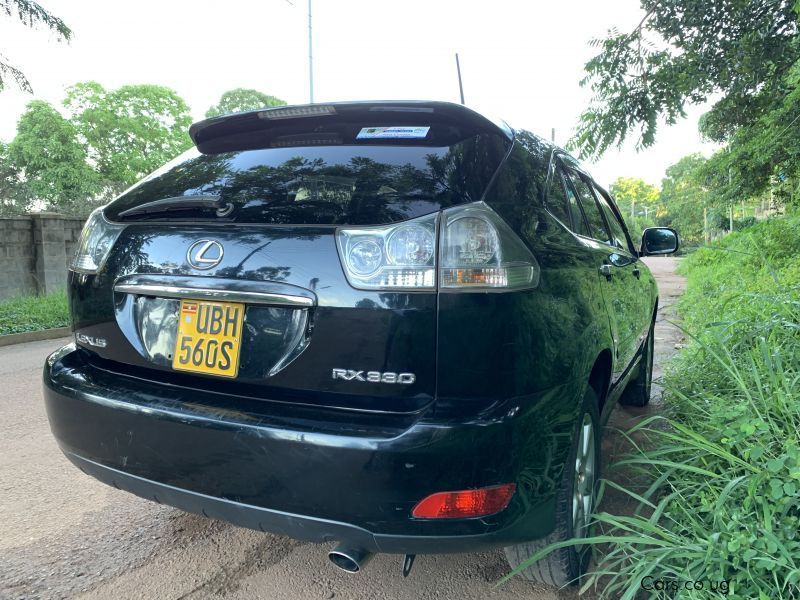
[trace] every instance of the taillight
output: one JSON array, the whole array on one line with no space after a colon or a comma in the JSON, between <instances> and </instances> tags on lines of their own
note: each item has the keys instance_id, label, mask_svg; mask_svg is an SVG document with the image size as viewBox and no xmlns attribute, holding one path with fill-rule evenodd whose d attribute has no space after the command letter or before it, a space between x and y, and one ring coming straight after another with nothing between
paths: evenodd
<instances>
[{"instance_id":1,"label":"taillight","mask_svg":"<svg viewBox=\"0 0 800 600\"><path fill-rule=\"evenodd\" d=\"M444 291L470 290L479 289L503 291L537 287L539 278L539 267L532 253L504 221L484 202L444 210L440 227L441 233L439 271L440 277L439 286Z\"/></svg>"},{"instance_id":2,"label":"taillight","mask_svg":"<svg viewBox=\"0 0 800 600\"><path fill-rule=\"evenodd\" d=\"M337 245L348 281L354 288L383 290L387 289L422 290L436 290L438 264L438 285L441 291L505 291L535 288L539 280L539 266L531 252L507 224L485 203L479 202L448 209L442 212L439 220L435 214L393 225L374 227L344 227L337 230ZM437 228L439 241L437 254Z\"/></svg>"},{"instance_id":3,"label":"taillight","mask_svg":"<svg viewBox=\"0 0 800 600\"><path fill-rule=\"evenodd\" d=\"M444 492L435 493L426 497L417 504L412 511L412 516L416 518L431 519L465 518L486 516L500 512L507 507L515 491L515 483L469 490Z\"/></svg>"},{"instance_id":4,"label":"taillight","mask_svg":"<svg viewBox=\"0 0 800 600\"><path fill-rule=\"evenodd\" d=\"M125 226L110 223L103 217L103 206L94 210L90 215L83 228L76 251L69 268L75 272L91 274L96 273L101 269L113 246Z\"/></svg>"},{"instance_id":5,"label":"taillight","mask_svg":"<svg viewBox=\"0 0 800 600\"><path fill-rule=\"evenodd\" d=\"M339 229L337 233L337 244L348 281L354 287L362 289L435 289L436 247L436 213L396 225L376 227L350 228Z\"/></svg>"}]
</instances>

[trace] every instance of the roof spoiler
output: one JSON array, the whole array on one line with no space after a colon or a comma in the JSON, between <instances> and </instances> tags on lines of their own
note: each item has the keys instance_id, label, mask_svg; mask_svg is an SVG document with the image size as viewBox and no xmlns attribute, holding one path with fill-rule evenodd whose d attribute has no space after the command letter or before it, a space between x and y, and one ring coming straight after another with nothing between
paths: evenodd
<instances>
[{"instance_id":1,"label":"roof spoiler","mask_svg":"<svg viewBox=\"0 0 800 600\"><path fill-rule=\"evenodd\" d=\"M302 124L312 129L317 125L336 121L361 122L376 125L389 119L393 125L414 125L455 124L472 127L478 132L490 133L513 139L513 131L505 122L492 120L471 109L459 104L443 102L407 101L364 101L282 106L219 116L194 123L189 129L190 138L201 153L218 153L221 140L257 132L268 134L270 129L283 129L287 126Z\"/></svg>"}]
</instances>

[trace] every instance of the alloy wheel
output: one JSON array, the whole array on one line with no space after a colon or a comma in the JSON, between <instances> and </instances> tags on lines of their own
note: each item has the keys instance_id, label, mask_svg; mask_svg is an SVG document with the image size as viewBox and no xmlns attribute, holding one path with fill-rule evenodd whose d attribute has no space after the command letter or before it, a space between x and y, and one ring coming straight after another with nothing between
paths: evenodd
<instances>
[{"instance_id":1,"label":"alloy wheel","mask_svg":"<svg viewBox=\"0 0 800 600\"><path fill-rule=\"evenodd\" d=\"M575 477L573 489L572 512L573 535L576 539L586 537L587 531L593 508L596 471L596 454L594 424L591 416L587 413L583 417L580 429L575 461Z\"/></svg>"}]
</instances>

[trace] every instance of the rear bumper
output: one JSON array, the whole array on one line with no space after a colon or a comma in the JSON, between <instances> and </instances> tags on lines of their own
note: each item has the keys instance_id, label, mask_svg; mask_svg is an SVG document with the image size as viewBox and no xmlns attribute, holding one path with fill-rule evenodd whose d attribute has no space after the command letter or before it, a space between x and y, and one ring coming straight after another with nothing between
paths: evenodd
<instances>
[{"instance_id":1,"label":"rear bumper","mask_svg":"<svg viewBox=\"0 0 800 600\"><path fill-rule=\"evenodd\" d=\"M426 553L461 552L503 543L502 538L497 533L451 536L405 536L374 533L352 524L273 510L206 495L138 477L65 451L66 457L85 473L104 483L150 500L211 518L224 520L239 526L299 539L317 542L328 541L345 541L351 545L372 552L395 553Z\"/></svg>"},{"instance_id":2,"label":"rear bumper","mask_svg":"<svg viewBox=\"0 0 800 600\"><path fill-rule=\"evenodd\" d=\"M525 399L525 406L510 405L506 416L466 423L430 423L419 420L401 431L333 433L295 419L289 427L285 416L273 419L235 411L214 394L159 384L95 369L82 358L82 351L68 345L48 358L44 371L44 396L51 428L67 458L95 479L154 501L247 527L312 541L341 541L375 552L402 553L460 552L527 541L548 534L553 528L554 494L570 436L564 436L564 414L572 403L567 389ZM517 492L504 512L484 518L431 521L411 518L410 512L416 502L433 492L481 487L510 482L517 483Z\"/></svg>"}]
</instances>

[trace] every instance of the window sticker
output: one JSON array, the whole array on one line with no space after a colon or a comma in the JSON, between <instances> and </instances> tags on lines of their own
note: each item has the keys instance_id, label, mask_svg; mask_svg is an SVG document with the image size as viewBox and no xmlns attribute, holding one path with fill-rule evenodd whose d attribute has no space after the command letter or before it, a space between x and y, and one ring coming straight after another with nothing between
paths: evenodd
<instances>
[{"instance_id":1,"label":"window sticker","mask_svg":"<svg viewBox=\"0 0 800 600\"><path fill-rule=\"evenodd\" d=\"M394 126L390 127L363 127L358 134L356 139L421 139L426 137L430 128L427 126Z\"/></svg>"}]
</instances>

